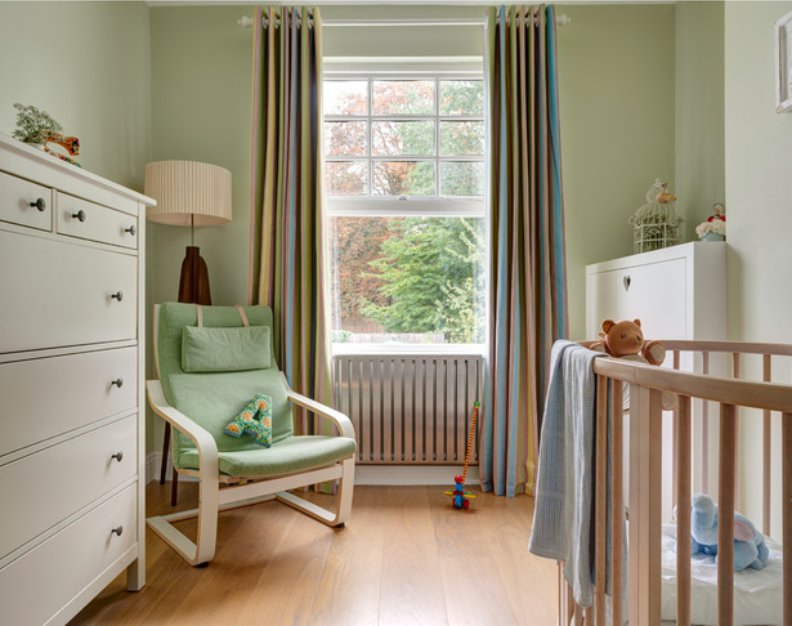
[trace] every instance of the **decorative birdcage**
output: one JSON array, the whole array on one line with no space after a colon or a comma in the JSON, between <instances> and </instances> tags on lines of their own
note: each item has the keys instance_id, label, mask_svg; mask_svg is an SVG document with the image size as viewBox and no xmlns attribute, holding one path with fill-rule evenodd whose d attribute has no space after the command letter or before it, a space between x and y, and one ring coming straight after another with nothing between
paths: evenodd
<instances>
[{"instance_id":1,"label":"decorative birdcage","mask_svg":"<svg viewBox=\"0 0 792 626\"><path fill-rule=\"evenodd\" d=\"M679 217L673 203L678 198L666 190L668 184L657 178L646 194L646 203L639 208L629 221L634 226L634 252L639 253L660 249L680 243L680 226L683 220Z\"/></svg>"}]
</instances>

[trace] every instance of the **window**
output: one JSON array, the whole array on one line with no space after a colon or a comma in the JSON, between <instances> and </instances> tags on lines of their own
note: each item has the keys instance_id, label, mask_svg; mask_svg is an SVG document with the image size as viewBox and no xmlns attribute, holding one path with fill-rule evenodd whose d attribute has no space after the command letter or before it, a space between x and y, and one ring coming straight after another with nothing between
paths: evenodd
<instances>
[{"instance_id":1,"label":"window","mask_svg":"<svg viewBox=\"0 0 792 626\"><path fill-rule=\"evenodd\" d=\"M332 301L333 344L476 344L484 342L485 252L484 196L486 183L485 152L484 91L481 74L438 74L416 77L385 73L381 74L333 74L325 78L323 98L324 116L325 186L328 199Z\"/></svg>"}]
</instances>

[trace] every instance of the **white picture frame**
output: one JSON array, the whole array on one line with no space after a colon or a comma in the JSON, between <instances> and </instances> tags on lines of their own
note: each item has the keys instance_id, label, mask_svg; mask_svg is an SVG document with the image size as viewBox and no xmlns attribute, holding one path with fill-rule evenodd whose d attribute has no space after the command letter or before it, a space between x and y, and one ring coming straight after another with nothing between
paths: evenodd
<instances>
[{"instance_id":1,"label":"white picture frame","mask_svg":"<svg viewBox=\"0 0 792 626\"><path fill-rule=\"evenodd\" d=\"M789 12L776 22L775 29L776 64L776 112L787 112L792 110L792 12Z\"/></svg>"}]
</instances>

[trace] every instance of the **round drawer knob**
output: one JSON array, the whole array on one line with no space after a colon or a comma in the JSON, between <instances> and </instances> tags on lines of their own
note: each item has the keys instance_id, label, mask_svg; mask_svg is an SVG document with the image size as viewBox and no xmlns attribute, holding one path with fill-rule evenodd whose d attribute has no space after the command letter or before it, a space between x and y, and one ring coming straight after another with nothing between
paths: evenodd
<instances>
[{"instance_id":1,"label":"round drawer knob","mask_svg":"<svg viewBox=\"0 0 792 626\"><path fill-rule=\"evenodd\" d=\"M111 459L117 460L120 464L123 458L123 453L124 452L120 451L111 456Z\"/></svg>"},{"instance_id":2,"label":"round drawer knob","mask_svg":"<svg viewBox=\"0 0 792 626\"><path fill-rule=\"evenodd\" d=\"M75 213L71 213L71 217L80 221L81 222L85 222L87 217L85 211L81 209Z\"/></svg>"},{"instance_id":3,"label":"round drawer knob","mask_svg":"<svg viewBox=\"0 0 792 626\"><path fill-rule=\"evenodd\" d=\"M123 299L123 295L122 291L118 291L118 292L111 294L111 299L116 299L120 303Z\"/></svg>"},{"instance_id":4,"label":"round drawer knob","mask_svg":"<svg viewBox=\"0 0 792 626\"><path fill-rule=\"evenodd\" d=\"M119 377L111 382L111 386L116 386L120 389L123 385L123 379Z\"/></svg>"},{"instance_id":5,"label":"round drawer knob","mask_svg":"<svg viewBox=\"0 0 792 626\"><path fill-rule=\"evenodd\" d=\"M38 211L43 212L46 208L46 203L43 197L39 197L34 201L29 203L29 207L35 207Z\"/></svg>"},{"instance_id":6,"label":"round drawer knob","mask_svg":"<svg viewBox=\"0 0 792 626\"><path fill-rule=\"evenodd\" d=\"M136 232L136 228L135 225L131 225L131 226L125 229L124 228L124 232L128 233L133 236L135 236Z\"/></svg>"},{"instance_id":7,"label":"round drawer knob","mask_svg":"<svg viewBox=\"0 0 792 626\"><path fill-rule=\"evenodd\" d=\"M118 527L111 529L111 534L114 534L120 537L122 535L123 531L123 526L118 526Z\"/></svg>"}]
</instances>

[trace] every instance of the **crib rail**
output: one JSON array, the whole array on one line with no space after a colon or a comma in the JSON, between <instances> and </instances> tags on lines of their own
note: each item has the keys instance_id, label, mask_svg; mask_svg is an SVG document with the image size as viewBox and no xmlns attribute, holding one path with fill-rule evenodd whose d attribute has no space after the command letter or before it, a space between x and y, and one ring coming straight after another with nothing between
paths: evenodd
<instances>
[{"instance_id":1,"label":"crib rail","mask_svg":"<svg viewBox=\"0 0 792 626\"><path fill-rule=\"evenodd\" d=\"M671 341L663 342L672 355L672 369L601 357L594 362L597 386L595 457L595 502L607 502L608 416L606 393L610 385L613 398L620 399L623 385L630 385L630 426L628 467L623 467L622 402L613 401L611 494L613 504L611 553L613 589L612 624L622 624L625 614L630 625L657 626L661 623L661 551L662 447L662 392L673 393L677 398L673 431L674 462L673 481L676 502L691 502L691 403L694 398L719 405L718 483L719 528L718 545L718 626L733 625L734 554L733 529L737 487L738 413L742 406L761 410L763 434L762 503L762 531L769 535L771 467L771 412L779 412L781 417L783 584L783 625L792 626L792 386L771 382L773 357L792 357L792 345L711 341ZM596 583L593 607L583 610L572 601L570 590L561 579L560 624L606 625L606 598L605 594L607 521L606 506L597 505L594 512L594 567ZM679 506L677 513L677 624L691 624L690 506ZM629 550L626 605L619 590L622 582L623 472L629 471ZM707 375L712 353L731 354L732 379ZM743 354L762 355L762 382L741 379ZM703 374L679 371L681 352L694 352L700 356ZM703 454L708 454L705 436ZM705 427L709 417L703 414Z\"/></svg>"}]
</instances>

